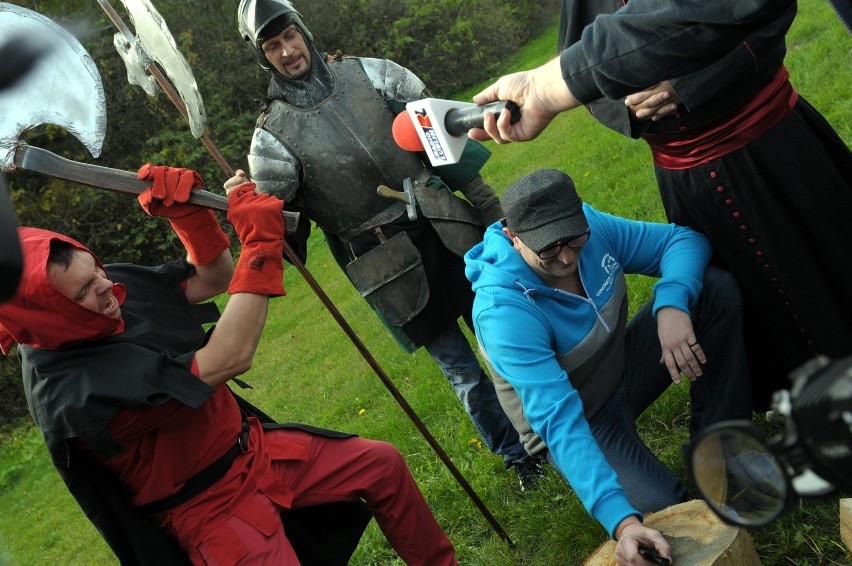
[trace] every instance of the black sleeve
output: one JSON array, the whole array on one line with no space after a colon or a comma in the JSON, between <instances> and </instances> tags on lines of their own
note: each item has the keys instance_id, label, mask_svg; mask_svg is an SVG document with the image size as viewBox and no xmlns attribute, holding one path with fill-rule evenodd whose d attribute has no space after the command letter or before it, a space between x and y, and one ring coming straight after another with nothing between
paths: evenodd
<instances>
[{"instance_id":1,"label":"black sleeve","mask_svg":"<svg viewBox=\"0 0 852 566\"><path fill-rule=\"evenodd\" d=\"M563 77L574 96L584 104L602 97L620 98L667 79L684 75L708 66L732 50L751 33L771 23L796 4L795 0L632 0L614 14L602 14L583 30L581 40L563 51L560 56Z\"/></svg>"},{"instance_id":2,"label":"black sleeve","mask_svg":"<svg viewBox=\"0 0 852 566\"><path fill-rule=\"evenodd\" d=\"M785 36L797 13L794 5L780 18L749 36L727 55L710 66L688 75L670 80L672 85L687 109L692 110L722 97L730 96L731 91L738 91L741 84L744 91L739 97L743 102L754 95L757 89L770 81L783 62L786 53Z\"/></svg>"}]
</instances>

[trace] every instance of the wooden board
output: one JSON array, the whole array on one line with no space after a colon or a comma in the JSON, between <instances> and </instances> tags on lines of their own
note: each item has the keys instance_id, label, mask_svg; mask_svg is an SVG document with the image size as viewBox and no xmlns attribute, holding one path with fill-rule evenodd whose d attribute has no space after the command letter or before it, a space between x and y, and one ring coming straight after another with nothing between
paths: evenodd
<instances>
[{"instance_id":1,"label":"wooden board","mask_svg":"<svg viewBox=\"0 0 852 566\"><path fill-rule=\"evenodd\" d=\"M678 566L758 566L762 564L758 556L748 531L725 524L712 512L703 500L692 500L645 516L644 524L661 532L672 547L673 563ZM583 566L616 566L615 554L616 542L611 540L601 545L587 559Z\"/></svg>"},{"instance_id":2,"label":"wooden board","mask_svg":"<svg viewBox=\"0 0 852 566\"><path fill-rule=\"evenodd\" d=\"M845 544L847 551L852 552L852 498L840 499L840 533L842 542Z\"/></svg>"}]
</instances>

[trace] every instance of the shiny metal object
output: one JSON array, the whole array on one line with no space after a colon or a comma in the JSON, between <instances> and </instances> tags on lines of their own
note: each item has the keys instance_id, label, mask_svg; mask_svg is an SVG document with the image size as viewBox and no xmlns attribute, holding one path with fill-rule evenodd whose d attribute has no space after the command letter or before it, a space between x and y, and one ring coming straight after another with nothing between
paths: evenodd
<instances>
[{"instance_id":1,"label":"shiny metal object","mask_svg":"<svg viewBox=\"0 0 852 566\"><path fill-rule=\"evenodd\" d=\"M140 86L150 95L155 95L160 88L189 123L192 135L203 143L229 178L236 172L206 132L207 120L201 96L189 65L178 49L164 20L148 0L122 0L136 25L137 37L133 34L112 6L108 0L97 0L119 31L114 37L114 43L127 68L129 82ZM165 73L160 70L161 65Z\"/></svg>"},{"instance_id":2,"label":"shiny metal object","mask_svg":"<svg viewBox=\"0 0 852 566\"><path fill-rule=\"evenodd\" d=\"M93 157L99 157L106 130L106 105L104 89L95 63L77 39L62 27L43 15L22 7L0 2L0 44L21 35L33 38L46 47L44 54L29 73L14 84L0 92L0 159L4 171L14 171L14 154L22 133L43 124L52 124L63 128L84 144Z\"/></svg>"},{"instance_id":3,"label":"shiny metal object","mask_svg":"<svg viewBox=\"0 0 852 566\"><path fill-rule=\"evenodd\" d=\"M207 119L202 99L195 78L187 61L178 48L165 21L149 0L121 0L129 14L135 30L135 38L122 23L113 41L127 67L129 82L143 87L150 96L156 94L155 82L150 75L151 60L158 63L170 80L174 88L185 106L192 134L197 140L205 133L207 126ZM109 13L107 0L98 0L102 7ZM149 74L142 72L140 67L144 68ZM140 77L140 71L144 75L144 79Z\"/></svg>"}]
</instances>

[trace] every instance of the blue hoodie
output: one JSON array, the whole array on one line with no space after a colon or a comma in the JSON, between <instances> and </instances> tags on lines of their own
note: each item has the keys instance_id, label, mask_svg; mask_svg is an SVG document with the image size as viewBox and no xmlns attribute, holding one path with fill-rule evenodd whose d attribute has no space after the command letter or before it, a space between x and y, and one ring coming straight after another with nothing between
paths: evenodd
<instances>
[{"instance_id":1,"label":"blue hoodie","mask_svg":"<svg viewBox=\"0 0 852 566\"><path fill-rule=\"evenodd\" d=\"M667 305L688 312L698 299L711 250L706 238L690 229L670 224L641 222L608 215L583 204L583 210L592 233L580 253L578 271L588 298L549 287L526 263L498 222L488 227L483 241L465 254L466 272L476 294L473 309L474 326L479 343L494 370L510 384L520 398L526 421L545 442L555 462L589 512L612 536L621 520L640 513L632 507L590 431L586 416L592 417L610 397L620 381L624 366L623 339L627 316L627 290L624 273L637 273L659 278L653 289L653 314Z\"/></svg>"}]
</instances>

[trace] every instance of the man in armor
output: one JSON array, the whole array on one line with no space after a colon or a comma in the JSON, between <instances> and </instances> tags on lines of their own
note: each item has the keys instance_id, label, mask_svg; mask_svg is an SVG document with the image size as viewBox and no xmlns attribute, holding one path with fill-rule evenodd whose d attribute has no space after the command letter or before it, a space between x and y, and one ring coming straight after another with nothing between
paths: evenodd
<instances>
[{"instance_id":1,"label":"man in armor","mask_svg":"<svg viewBox=\"0 0 852 566\"><path fill-rule=\"evenodd\" d=\"M517 471L522 490L532 486L543 473L540 460L528 456L498 401L493 386L459 326L458 317L463 316L469 327L473 294L464 275L463 254L481 240L484 227L503 217L498 197L478 173L490 153L478 143L470 141L459 164L441 167L440 174L425 165L418 155L399 148L392 138L392 122L407 102L429 97L425 85L412 72L389 60L321 55L295 7L287 0L241 0L238 12L239 30L271 77L266 100L257 122L248 159L250 174L259 191L281 198L287 207L314 221L323 232L334 258L403 348L410 352L424 346L449 380L480 435L491 450ZM404 202L379 196L376 189L382 185L401 192L405 183L411 183L417 204L417 216L410 218ZM305 222L290 243L304 261L310 224ZM225 186L232 187L247 180L240 170ZM453 194L460 189L466 200Z\"/></svg>"}]
</instances>

